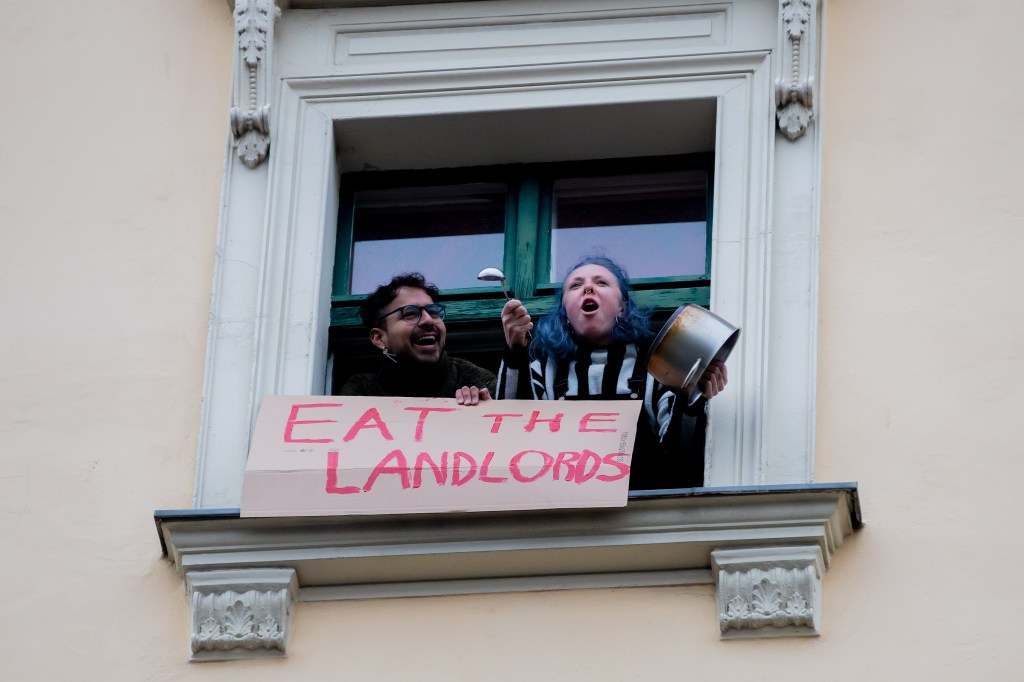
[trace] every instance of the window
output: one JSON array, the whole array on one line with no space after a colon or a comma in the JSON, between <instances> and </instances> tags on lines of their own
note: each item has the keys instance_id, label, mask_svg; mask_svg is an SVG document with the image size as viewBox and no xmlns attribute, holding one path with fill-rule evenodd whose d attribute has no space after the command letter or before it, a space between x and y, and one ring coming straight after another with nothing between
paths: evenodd
<instances>
[{"instance_id":1,"label":"window","mask_svg":"<svg viewBox=\"0 0 1024 682\"><path fill-rule=\"evenodd\" d=\"M782 563L774 546L805 544L814 526L825 560L849 529L833 511L822 511L819 491L797 491L808 505L794 505L788 496L761 505L762 490L729 488L813 480L819 127L792 144L775 133L773 91L797 71L795 40L784 33L777 0L746 0L718 5L669 0L654 7L612 2L482 3L301 3L330 10L285 9L263 58L274 77L255 94L266 94L274 123L270 157L264 166L247 167L232 154L225 166L224 206L219 231L194 502L199 511L237 506L252 421L263 394L303 395L323 392L328 351L345 358L345 334L355 331L354 248L372 248L376 232L354 230L349 182L361 177L398 178L396 169L501 167L516 160L584 162L553 178L548 195L534 184L538 241L520 240L521 207L531 192L503 177L473 177L473 182L502 184L507 212L516 209L515 231L503 224L501 258L517 292L546 300L564 249L586 229L607 228L585 207L593 199L628 196L630 176L661 171L643 167L593 178L588 160L714 151L714 207L708 287L686 269L642 273L642 299L666 310L685 300L705 300L744 331L730 370L730 389L715 399L709 418L707 485L727 487L722 492L628 506L609 527L602 513L588 528L559 514L550 525L503 525L480 515L451 515L440 530L435 519L401 520L354 518L332 528L333 521L302 519L289 526L228 520L244 537L212 548L208 526L187 538L195 545L171 552L189 575L223 566L239 546L244 550L233 565L281 565L282 547L291 547L308 600L382 594L379 584L353 592L352 556L372 581L361 556L379 556L390 566L403 555L415 574L386 581L406 595L456 587L521 589L524 577L560 587L584 562L602 573L583 575L580 586L679 583L678 568L706 581L716 547L748 545L769 551L767 565ZM501 291L472 284L451 289L451 310L471 337L474 319L493 329ZM449 224L438 237L493 240L492 227L461 234ZM442 214L466 199L465 193L432 191ZM430 170L430 182L392 184L379 190L457 184ZM811 39L799 54L816 62L816 5L811 2ZM682 511L703 527L712 519L715 533L679 531ZM332 542L341 573L332 578L321 564ZM253 83L252 67L237 59L236 84ZM459 524L478 524L481 544L469 543ZM466 561L468 548L496 552L501 558ZM595 558L589 547L612 550L618 563ZM395 195L377 194L378 220ZM499 565L500 576L480 574L476 567ZM541 223L543 196L554 221ZM332 297L332 271L345 283ZM254 550L243 546L251 537L268 543ZM334 269L337 252L345 253L343 271ZM245 591L263 576L239 580ZM565 541L582 527L583 542ZM837 509L856 508L855 495ZM641 225L657 224L660 218L650 214ZM350 228L339 235L339 214ZM736 504L738 493L757 502ZM301 570L310 556L315 570Z\"/></svg>"},{"instance_id":2,"label":"window","mask_svg":"<svg viewBox=\"0 0 1024 682\"><path fill-rule=\"evenodd\" d=\"M274 27L273 50L264 56L273 81L265 90L274 123L270 156L264 164L249 169L231 152L225 175L199 436L195 505L201 508L237 506L252 422L263 394L303 395L324 393L328 355L347 357L346 344L366 350L366 339L345 339L356 319L354 301L333 300L332 283L337 246L340 205L349 180L369 168L383 174L405 169L497 167L526 158L541 163L637 157L714 152L713 197L710 306L744 330L730 367L730 389L716 399L709 416L708 485L743 485L813 480L816 332L818 126L792 144L775 133L773 87L787 61L776 58L788 39L779 30L777 3L755 0L712 6L672 0L656 8L584 2L567 14L564 3L541 3L524 13L517 3L418 3L389 7L339 7L323 11L286 10ZM456 296L448 311L454 315L476 307L494 331L501 290L484 287ZM679 282L640 291L646 301L669 311L685 298L671 292L671 301L658 301L661 292L698 286ZM515 252L517 278L525 266L538 273L536 242L532 255L504 244L503 259ZM536 273L532 287L514 284L518 296L531 288L548 300ZM448 335L451 352L462 354L460 333ZM238 83L249 82L248 66L239 61Z\"/></svg>"},{"instance_id":3,"label":"window","mask_svg":"<svg viewBox=\"0 0 1024 682\"><path fill-rule=\"evenodd\" d=\"M447 290L480 287L484 284L476 279L476 263L500 263L502 259L507 203L507 190L503 183L468 182L460 184L410 186L360 189L350 193L343 205L351 207L347 223L341 232L339 245L352 245L347 249L341 246L335 268L337 275L335 291L356 294L371 293L388 273L425 270L439 287Z\"/></svg>"},{"instance_id":4,"label":"window","mask_svg":"<svg viewBox=\"0 0 1024 682\"><path fill-rule=\"evenodd\" d=\"M503 339L498 318L504 297L499 286L475 277L483 267L500 266L506 274L508 289L538 315L551 310L552 296L570 266L584 254L606 254L624 265L632 277L639 301L653 308L659 321L685 302L709 305L712 154L692 154L660 157L477 167L458 169L353 173L342 176L342 192L332 297L332 345L336 349L332 381L336 387L374 355L358 317L358 305L366 294L398 272L420 271L443 290L448 307L449 348L455 353L496 371Z\"/></svg>"}]
</instances>

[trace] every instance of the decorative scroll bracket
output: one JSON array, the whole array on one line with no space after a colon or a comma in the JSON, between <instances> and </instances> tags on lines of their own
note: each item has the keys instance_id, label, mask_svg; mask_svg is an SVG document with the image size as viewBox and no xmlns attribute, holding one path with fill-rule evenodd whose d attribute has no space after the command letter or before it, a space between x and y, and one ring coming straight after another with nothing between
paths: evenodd
<instances>
[{"instance_id":1,"label":"decorative scroll bracket","mask_svg":"<svg viewBox=\"0 0 1024 682\"><path fill-rule=\"evenodd\" d=\"M285 655L293 609L298 589L296 570L260 568L227 570L191 571L186 574L186 585L191 601L191 633L190 661L225 660L265 657L280 657Z\"/></svg>"},{"instance_id":2,"label":"decorative scroll bracket","mask_svg":"<svg viewBox=\"0 0 1024 682\"><path fill-rule=\"evenodd\" d=\"M232 104L229 115L232 133L235 141L239 159L249 168L255 168L267 158L270 142L270 72L274 25L281 12L273 0L236 0L234 11L236 42L234 85L232 92Z\"/></svg>"},{"instance_id":3,"label":"decorative scroll bracket","mask_svg":"<svg viewBox=\"0 0 1024 682\"><path fill-rule=\"evenodd\" d=\"M824 565L820 546L800 547L769 547L714 550L712 554L712 568L717 587L717 602L722 639L798 636L816 636L820 635L821 581Z\"/></svg>"},{"instance_id":4,"label":"decorative scroll bracket","mask_svg":"<svg viewBox=\"0 0 1024 682\"><path fill-rule=\"evenodd\" d=\"M817 28L816 3L809 0L781 0L779 16L779 43L775 85L776 114L779 129L789 140L794 141L804 134L814 117L814 92L817 55Z\"/></svg>"}]
</instances>

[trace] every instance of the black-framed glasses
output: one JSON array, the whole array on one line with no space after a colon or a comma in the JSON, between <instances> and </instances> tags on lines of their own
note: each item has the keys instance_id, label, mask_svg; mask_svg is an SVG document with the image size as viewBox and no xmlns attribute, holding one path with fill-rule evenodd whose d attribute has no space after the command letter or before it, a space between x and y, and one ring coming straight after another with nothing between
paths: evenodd
<instances>
[{"instance_id":1,"label":"black-framed glasses","mask_svg":"<svg viewBox=\"0 0 1024 682\"><path fill-rule=\"evenodd\" d=\"M379 317L378 325L387 317L395 313L399 313L401 319L408 323L415 323L420 320L424 311L433 319L444 319L446 309L445 305L437 303L433 303L425 305L406 305L395 309Z\"/></svg>"}]
</instances>

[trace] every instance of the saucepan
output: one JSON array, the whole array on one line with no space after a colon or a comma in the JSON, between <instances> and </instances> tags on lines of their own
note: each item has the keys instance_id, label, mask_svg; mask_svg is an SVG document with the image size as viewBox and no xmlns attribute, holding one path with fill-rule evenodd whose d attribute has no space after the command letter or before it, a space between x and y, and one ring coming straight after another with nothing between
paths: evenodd
<instances>
[{"instance_id":1,"label":"saucepan","mask_svg":"<svg viewBox=\"0 0 1024 682\"><path fill-rule=\"evenodd\" d=\"M688 405L695 403L702 394L697 382L713 361L725 361L738 341L740 329L714 313L696 304L687 304L678 308L667 321L652 344L647 365L648 372L664 385L684 397Z\"/></svg>"}]
</instances>

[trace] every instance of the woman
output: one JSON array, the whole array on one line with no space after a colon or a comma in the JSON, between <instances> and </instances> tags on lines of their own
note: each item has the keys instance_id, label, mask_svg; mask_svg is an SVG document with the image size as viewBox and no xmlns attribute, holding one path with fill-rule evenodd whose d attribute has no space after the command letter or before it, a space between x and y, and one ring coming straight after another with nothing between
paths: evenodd
<instances>
[{"instance_id":1,"label":"woman","mask_svg":"<svg viewBox=\"0 0 1024 682\"><path fill-rule=\"evenodd\" d=\"M634 303L627 275L621 266L606 257L585 257L572 268L556 297L556 310L539 320L536 327L522 302L512 299L503 307L502 318L507 346L498 379L497 398L542 399L643 399L644 405L638 426L630 479L630 489L650 489L700 486L703 482L704 400L699 400L689 409L673 393L646 373L646 353L653 336L650 324L650 312ZM710 399L724 388L728 380L724 364L715 362L700 379L703 399Z\"/></svg>"}]
</instances>

